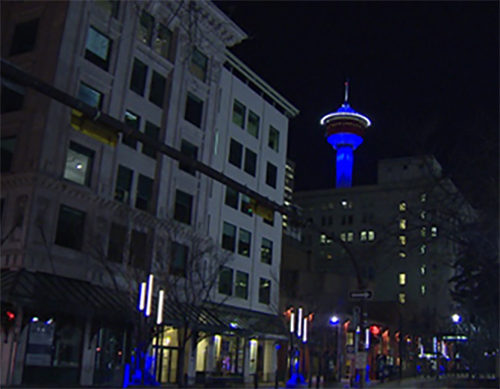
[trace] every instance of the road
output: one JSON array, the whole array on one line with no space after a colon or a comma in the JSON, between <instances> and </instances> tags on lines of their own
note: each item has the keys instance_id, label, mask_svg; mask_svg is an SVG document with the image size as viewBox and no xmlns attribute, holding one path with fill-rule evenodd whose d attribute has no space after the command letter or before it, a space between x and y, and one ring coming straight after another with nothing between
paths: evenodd
<instances>
[{"instance_id":1,"label":"road","mask_svg":"<svg viewBox=\"0 0 500 389\"><path fill-rule=\"evenodd\" d=\"M488 388L498 388L498 381L489 380L491 381L484 380L478 381L470 381L466 379L444 378L439 380L427 378L412 378L410 379L405 379L399 382L398 380L385 383L381 383L373 386L375 388L409 388L450 389L465 389Z\"/></svg>"}]
</instances>

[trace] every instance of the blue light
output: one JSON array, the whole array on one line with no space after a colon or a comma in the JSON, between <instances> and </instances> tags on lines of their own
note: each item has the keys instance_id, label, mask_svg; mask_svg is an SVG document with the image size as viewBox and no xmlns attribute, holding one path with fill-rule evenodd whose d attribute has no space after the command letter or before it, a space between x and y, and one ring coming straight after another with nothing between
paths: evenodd
<instances>
[{"instance_id":1,"label":"blue light","mask_svg":"<svg viewBox=\"0 0 500 389\"><path fill-rule=\"evenodd\" d=\"M335 150L340 146L350 145L354 150L360 145L362 144L363 140L361 136L351 133L336 133L328 136L327 141L332 145Z\"/></svg>"},{"instance_id":2,"label":"blue light","mask_svg":"<svg viewBox=\"0 0 500 389\"><path fill-rule=\"evenodd\" d=\"M362 143L363 138L355 134L345 133L338 133L329 136L327 140L337 151L336 176L336 184L337 188L348 187L352 187L353 151Z\"/></svg>"}]
</instances>

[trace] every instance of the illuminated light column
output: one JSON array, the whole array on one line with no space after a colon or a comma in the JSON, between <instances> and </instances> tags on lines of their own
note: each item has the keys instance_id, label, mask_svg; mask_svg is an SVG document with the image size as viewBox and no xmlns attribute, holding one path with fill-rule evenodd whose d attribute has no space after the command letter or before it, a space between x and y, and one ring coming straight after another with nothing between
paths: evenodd
<instances>
[{"instance_id":1,"label":"illuminated light column","mask_svg":"<svg viewBox=\"0 0 500 389\"><path fill-rule=\"evenodd\" d=\"M321 119L320 124L326 127L326 131L325 135L328 141L336 151L336 188L352 187L353 151L363 142L364 132L371 124L370 120L365 116L357 112L351 108L348 102L348 83L346 80L345 85L345 97L344 102L340 108L335 112L327 114Z\"/></svg>"}]
</instances>

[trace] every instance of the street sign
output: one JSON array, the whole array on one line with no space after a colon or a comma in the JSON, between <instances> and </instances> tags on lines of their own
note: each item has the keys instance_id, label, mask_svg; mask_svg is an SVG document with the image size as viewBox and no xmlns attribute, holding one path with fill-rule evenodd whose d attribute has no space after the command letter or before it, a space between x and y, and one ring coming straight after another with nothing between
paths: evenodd
<instances>
[{"instance_id":1,"label":"street sign","mask_svg":"<svg viewBox=\"0 0 500 389\"><path fill-rule=\"evenodd\" d=\"M351 291L349 294L349 298L353 300L357 300L362 299L366 300L367 299L371 299L373 295L373 292L370 290L359 290L357 291Z\"/></svg>"}]
</instances>

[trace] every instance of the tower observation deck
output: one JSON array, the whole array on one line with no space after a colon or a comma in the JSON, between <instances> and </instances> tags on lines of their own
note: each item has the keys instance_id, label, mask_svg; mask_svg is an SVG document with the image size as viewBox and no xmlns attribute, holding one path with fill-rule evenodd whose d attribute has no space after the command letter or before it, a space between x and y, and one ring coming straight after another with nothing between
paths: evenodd
<instances>
[{"instance_id":1,"label":"tower observation deck","mask_svg":"<svg viewBox=\"0 0 500 389\"><path fill-rule=\"evenodd\" d=\"M352 187L353 152L363 141L365 131L371 124L370 120L365 116L357 112L351 108L348 102L348 81L345 84L345 95L344 102L337 111L326 115L321 119L320 124L326 127L326 131L325 135L328 141L336 151L336 188Z\"/></svg>"}]
</instances>

